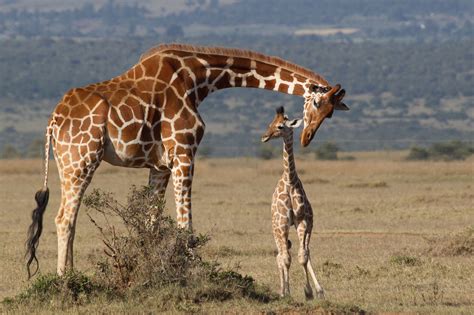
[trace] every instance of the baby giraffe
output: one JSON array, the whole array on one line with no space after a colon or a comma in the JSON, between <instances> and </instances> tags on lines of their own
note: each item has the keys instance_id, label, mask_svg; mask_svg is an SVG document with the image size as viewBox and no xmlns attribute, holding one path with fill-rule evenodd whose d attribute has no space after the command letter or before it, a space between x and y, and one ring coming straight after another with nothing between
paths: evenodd
<instances>
[{"instance_id":1,"label":"baby giraffe","mask_svg":"<svg viewBox=\"0 0 474 315\"><path fill-rule=\"evenodd\" d=\"M293 129L301 125L302 119L289 120L284 113L284 108L280 107L276 109L276 115L261 139L263 143L273 138L282 137L284 141L283 150L283 160L284 170L272 197L272 225L274 238L278 249L277 262L280 275L281 290L280 294L282 297L290 294L289 287L289 270L291 263L291 258L289 250L291 247L291 243L288 239L290 226L294 225L297 231L299 242L298 262L304 267L306 279L306 284L304 290L305 295L307 299L313 299L313 293L309 279L308 270L314 283L317 294L320 298L324 298L324 292L317 280L313 269L310 262L309 246L313 223L313 214L312 209L296 171L293 150Z\"/></svg>"}]
</instances>

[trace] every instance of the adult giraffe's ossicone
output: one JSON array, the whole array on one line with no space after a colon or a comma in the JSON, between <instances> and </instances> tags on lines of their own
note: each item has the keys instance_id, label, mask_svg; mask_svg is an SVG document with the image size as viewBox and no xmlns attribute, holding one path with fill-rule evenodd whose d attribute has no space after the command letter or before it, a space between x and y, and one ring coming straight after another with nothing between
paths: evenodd
<instances>
[{"instance_id":1,"label":"adult giraffe's ossicone","mask_svg":"<svg viewBox=\"0 0 474 315\"><path fill-rule=\"evenodd\" d=\"M150 168L149 184L154 186L157 194L164 195L169 178L172 173L173 178L178 226L192 229L191 204L191 189L196 151L204 132L205 125L198 112L198 105L211 93L220 89L235 87L260 88L305 97L304 116L305 130L312 130L311 135L301 144L308 145L316 130L314 121L318 121L317 126L336 109L348 109L341 101L343 94L337 94L324 78L309 70L281 59L246 50L171 44L152 48L142 56L137 64L124 73L110 80L70 90L63 97L51 115L46 134L46 153L51 141L60 177L62 197L58 214L55 219L58 237L58 260L57 271L60 275L73 266L73 246L76 218L83 194L102 160L121 167ZM37 262L36 251L42 228L42 217L47 201L47 166L43 188L37 195L38 208L34 210L27 240L28 273L33 261Z\"/></svg>"}]
</instances>

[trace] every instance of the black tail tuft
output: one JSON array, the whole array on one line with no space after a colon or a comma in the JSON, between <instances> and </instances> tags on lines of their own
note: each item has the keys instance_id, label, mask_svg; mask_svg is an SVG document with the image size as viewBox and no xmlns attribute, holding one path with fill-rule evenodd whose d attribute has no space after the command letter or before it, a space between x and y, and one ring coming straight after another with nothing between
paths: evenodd
<instances>
[{"instance_id":1,"label":"black tail tuft","mask_svg":"<svg viewBox=\"0 0 474 315\"><path fill-rule=\"evenodd\" d=\"M290 250L292 246L292 243L288 238L287 243L288 250Z\"/></svg>"},{"instance_id":2,"label":"black tail tuft","mask_svg":"<svg viewBox=\"0 0 474 315\"><path fill-rule=\"evenodd\" d=\"M43 215L47 205L49 198L49 190L47 187L46 190L41 190L36 193L35 198L37 206L32 213L32 222L28 229L26 244L26 252L25 257L28 258L27 264L28 278L29 279L36 274L39 268L39 263L36 256L36 250L38 246L40 237L42 232L43 224ZM32 274L30 267L34 260L36 264L36 268Z\"/></svg>"}]
</instances>

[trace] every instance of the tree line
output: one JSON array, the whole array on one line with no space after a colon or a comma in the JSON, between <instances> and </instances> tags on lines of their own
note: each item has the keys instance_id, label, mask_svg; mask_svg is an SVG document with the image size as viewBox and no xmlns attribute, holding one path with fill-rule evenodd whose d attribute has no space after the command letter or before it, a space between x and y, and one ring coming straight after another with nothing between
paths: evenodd
<instances>
[{"instance_id":1,"label":"tree line","mask_svg":"<svg viewBox=\"0 0 474 315\"><path fill-rule=\"evenodd\" d=\"M226 37L205 37L187 41L193 43L221 45L252 49L273 55L277 55L312 69L322 74L331 82L338 80L352 94L370 93L376 95L389 91L405 102L417 98L426 97L430 104L436 105L442 97L473 96L474 76L472 70L473 50L474 40L435 42L389 42L379 43L323 42L292 37L273 37L253 38L236 36L232 38ZM57 98L70 88L107 79L119 74L127 69L139 59L140 54L158 43L149 37L145 40L118 40L84 41L43 39L29 40L2 40L0 48L0 94L3 98L22 99L32 99Z\"/></svg>"}]
</instances>

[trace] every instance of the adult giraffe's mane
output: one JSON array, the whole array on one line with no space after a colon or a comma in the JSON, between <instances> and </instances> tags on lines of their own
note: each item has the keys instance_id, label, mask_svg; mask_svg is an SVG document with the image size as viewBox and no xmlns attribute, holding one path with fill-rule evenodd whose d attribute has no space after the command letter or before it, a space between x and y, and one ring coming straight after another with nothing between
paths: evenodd
<instances>
[{"instance_id":1,"label":"adult giraffe's mane","mask_svg":"<svg viewBox=\"0 0 474 315\"><path fill-rule=\"evenodd\" d=\"M151 48L140 57L140 61L163 52L170 51L177 51L194 53L216 55L222 56L246 58L260 62L265 63L286 69L315 81L322 85L328 86L329 84L322 76L308 69L285 60L275 56L269 56L264 54L249 50L233 48L202 46L182 44L161 44Z\"/></svg>"}]
</instances>

